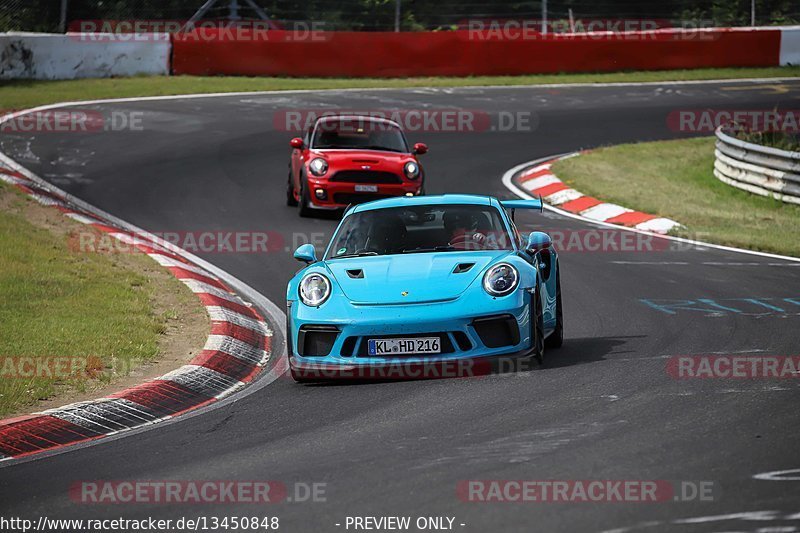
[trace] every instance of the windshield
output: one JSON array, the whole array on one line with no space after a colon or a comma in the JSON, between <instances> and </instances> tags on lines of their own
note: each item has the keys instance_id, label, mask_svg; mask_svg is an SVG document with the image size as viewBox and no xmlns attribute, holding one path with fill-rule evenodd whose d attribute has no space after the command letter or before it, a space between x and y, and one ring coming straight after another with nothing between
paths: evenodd
<instances>
[{"instance_id":1,"label":"windshield","mask_svg":"<svg viewBox=\"0 0 800 533\"><path fill-rule=\"evenodd\" d=\"M375 121L364 118L337 118L322 119L316 124L311 144L311 149L362 149L381 150L406 153L409 151L403 132L395 125L387 122Z\"/></svg>"},{"instance_id":2,"label":"windshield","mask_svg":"<svg viewBox=\"0 0 800 533\"><path fill-rule=\"evenodd\" d=\"M356 213L347 217L332 241L326 259L376 255L474 250L509 250L513 248L510 237L496 208L478 205L425 205L372 210Z\"/></svg>"}]
</instances>

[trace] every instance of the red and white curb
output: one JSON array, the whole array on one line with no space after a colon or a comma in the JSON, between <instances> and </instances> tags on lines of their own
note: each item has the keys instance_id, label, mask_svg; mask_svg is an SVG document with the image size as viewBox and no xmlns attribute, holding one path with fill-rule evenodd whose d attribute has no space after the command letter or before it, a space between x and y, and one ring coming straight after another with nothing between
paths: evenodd
<instances>
[{"instance_id":1,"label":"red and white curb","mask_svg":"<svg viewBox=\"0 0 800 533\"><path fill-rule=\"evenodd\" d=\"M139 249L170 271L196 294L206 308L211 321L211 331L203 350L187 364L156 379L97 400L72 404L30 415L0 421L0 461L14 459L108 436L173 418L181 414L219 401L251 383L272 359L273 330L260 312L237 291L233 290L208 268L190 259L191 255L145 232L135 232L109 217L102 216L99 211L82 207L68 195L0 162L0 179L19 189L41 204L55 208L74 220L93 227Z\"/></svg>"},{"instance_id":2,"label":"red and white curb","mask_svg":"<svg viewBox=\"0 0 800 533\"><path fill-rule=\"evenodd\" d=\"M543 208L564 217L590 223L603 227L615 228L621 231L644 234L653 235L660 239L677 242L701 249L712 249L795 263L800 263L800 258L721 245L672 235L662 234L648 230L644 230L634 227L587 218L578 212L572 212L562 208L566 201L557 206L545 202ZM504 186L517 197L524 199L533 199L538 197L517 182L517 178L523 174L534 169L546 170L550 168L539 168L565 158L579 155L579 151L566 154L548 156L519 164L505 172L501 179ZM570 188L566 186L561 190L565 191ZM564 192L564 195L573 194ZM555 194L551 192L548 196Z\"/></svg>"},{"instance_id":3,"label":"red and white curb","mask_svg":"<svg viewBox=\"0 0 800 533\"><path fill-rule=\"evenodd\" d=\"M533 196L540 196L544 202L560 209L594 221L623 226L654 233L665 234L682 225L673 220L633 210L587 196L563 183L551 170L552 165L558 161L580 155L576 152L540 162L519 170L511 178L514 185Z\"/></svg>"}]
</instances>

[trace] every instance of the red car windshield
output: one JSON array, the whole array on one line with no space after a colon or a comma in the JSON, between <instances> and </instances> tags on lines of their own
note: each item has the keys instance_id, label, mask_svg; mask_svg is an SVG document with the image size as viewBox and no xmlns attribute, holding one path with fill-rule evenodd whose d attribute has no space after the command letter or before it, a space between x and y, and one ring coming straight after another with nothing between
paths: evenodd
<instances>
[{"instance_id":1,"label":"red car windshield","mask_svg":"<svg viewBox=\"0 0 800 533\"><path fill-rule=\"evenodd\" d=\"M513 248L511 238L497 210L491 206L469 205L424 205L370 210L348 216L332 241L326 259L332 259L359 256L458 251L509 250Z\"/></svg>"},{"instance_id":2,"label":"red car windshield","mask_svg":"<svg viewBox=\"0 0 800 533\"><path fill-rule=\"evenodd\" d=\"M391 123L358 118L330 118L320 120L315 127L311 143L311 149L346 149L379 150L405 153L409 152L405 137L399 127Z\"/></svg>"}]
</instances>

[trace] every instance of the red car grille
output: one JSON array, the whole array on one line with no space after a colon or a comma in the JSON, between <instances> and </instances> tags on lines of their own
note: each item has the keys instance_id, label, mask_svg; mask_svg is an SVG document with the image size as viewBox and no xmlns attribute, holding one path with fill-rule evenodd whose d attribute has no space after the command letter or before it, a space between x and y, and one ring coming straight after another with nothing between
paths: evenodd
<instances>
[{"instance_id":1,"label":"red car grille","mask_svg":"<svg viewBox=\"0 0 800 533\"><path fill-rule=\"evenodd\" d=\"M401 184L402 180L399 176L393 173L384 171L360 170L348 170L336 172L329 180L331 182L362 183L371 184Z\"/></svg>"}]
</instances>

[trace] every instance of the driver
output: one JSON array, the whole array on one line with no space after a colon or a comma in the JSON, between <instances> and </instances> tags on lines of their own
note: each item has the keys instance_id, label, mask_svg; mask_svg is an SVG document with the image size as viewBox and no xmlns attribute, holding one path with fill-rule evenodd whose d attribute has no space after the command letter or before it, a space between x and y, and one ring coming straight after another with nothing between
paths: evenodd
<instances>
[{"instance_id":1,"label":"driver","mask_svg":"<svg viewBox=\"0 0 800 533\"><path fill-rule=\"evenodd\" d=\"M405 249L407 233L406 227L402 219L398 216L390 216L388 217L376 217L370 226L367 242L366 249L371 251L375 251L381 254L391 254L398 253Z\"/></svg>"},{"instance_id":2,"label":"driver","mask_svg":"<svg viewBox=\"0 0 800 533\"><path fill-rule=\"evenodd\" d=\"M449 235L449 245L466 247L469 244L477 244L481 248L487 236L479 229L479 218L477 214L466 211L453 210L445 213L443 217L444 225Z\"/></svg>"}]
</instances>

